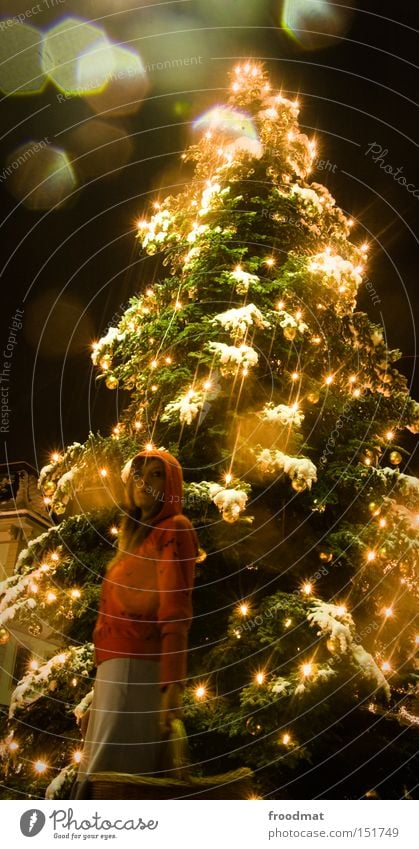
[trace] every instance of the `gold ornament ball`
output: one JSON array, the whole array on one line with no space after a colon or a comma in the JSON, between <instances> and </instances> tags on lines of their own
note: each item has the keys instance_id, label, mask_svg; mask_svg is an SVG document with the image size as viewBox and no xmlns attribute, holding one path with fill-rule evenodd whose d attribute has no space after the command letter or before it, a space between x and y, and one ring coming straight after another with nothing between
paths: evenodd
<instances>
[{"instance_id":1,"label":"gold ornament ball","mask_svg":"<svg viewBox=\"0 0 419 849\"><path fill-rule=\"evenodd\" d=\"M318 392L314 391L310 392L307 396L307 400L312 404L316 404L318 403L320 399L320 395Z\"/></svg>"},{"instance_id":2,"label":"gold ornament ball","mask_svg":"<svg viewBox=\"0 0 419 849\"><path fill-rule=\"evenodd\" d=\"M295 327L289 326L284 328L283 333L284 333L284 337L289 341L293 341L295 338L297 333L297 329Z\"/></svg>"},{"instance_id":3,"label":"gold ornament ball","mask_svg":"<svg viewBox=\"0 0 419 849\"><path fill-rule=\"evenodd\" d=\"M263 730L262 726L254 717L250 717L246 723L246 729L252 736L256 736L260 734Z\"/></svg>"},{"instance_id":4,"label":"gold ornament ball","mask_svg":"<svg viewBox=\"0 0 419 849\"><path fill-rule=\"evenodd\" d=\"M307 489L307 484L305 480L298 478L294 478L296 479L293 479L291 484L293 489L297 492L302 492Z\"/></svg>"},{"instance_id":5,"label":"gold ornament ball","mask_svg":"<svg viewBox=\"0 0 419 849\"><path fill-rule=\"evenodd\" d=\"M114 375L110 375L105 379L105 383L107 387L107 388L113 390L117 388L119 384L118 377L117 379Z\"/></svg>"},{"instance_id":6,"label":"gold ornament ball","mask_svg":"<svg viewBox=\"0 0 419 849\"><path fill-rule=\"evenodd\" d=\"M331 562L333 558L333 553L322 551L319 554L319 559L324 562Z\"/></svg>"},{"instance_id":7,"label":"gold ornament ball","mask_svg":"<svg viewBox=\"0 0 419 849\"><path fill-rule=\"evenodd\" d=\"M369 505L369 509L372 513L373 512L377 509L377 505L376 502L370 502Z\"/></svg>"},{"instance_id":8,"label":"gold ornament ball","mask_svg":"<svg viewBox=\"0 0 419 849\"><path fill-rule=\"evenodd\" d=\"M401 454L397 451L392 451L389 456L390 462L394 465L398 465L402 462L402 458Z\"/></svg>"}]
</instances>

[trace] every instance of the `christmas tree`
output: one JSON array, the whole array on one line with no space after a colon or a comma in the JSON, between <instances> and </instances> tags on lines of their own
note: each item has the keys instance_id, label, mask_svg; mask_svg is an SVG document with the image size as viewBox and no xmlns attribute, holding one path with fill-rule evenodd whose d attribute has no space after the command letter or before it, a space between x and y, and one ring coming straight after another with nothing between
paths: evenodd
<instances>
[{"instance_id":1,"label":"christmas tree","mask_svg":"<svg viewBox=\"0 0 419 849\"><path fill-rule=\"evenodd\" d=\"M0 612L3 640L12 621L22 620L36 633L47 624L60 647L46 662L33 664L14 692L2 750L7 792L38 796L66 798L81 752L77 721L89 703L94 672L91 639L103 572L117 538L122 467L131 456L148 445L166 448L178 457L185 471L185 511L195 524L203 553L198 565L184 713L195 770L207 775L245 765L253 767L256 793L280 797L363 796L374 782L361 760L372 761L377 786L395 770L398 776L384 794L414 787L411 741L419 720L414 712L417 590L416 567L419 480L399 470L407 455L403 430L418 431L419 405L409 398L406 379L393 367L401 353L387 348L383 330L357 309L357 295L365 279L368 247L356 234L360 226L343 213L325 186L309 180L317 145L298 129L299 104L273 89L263 68L251 61L234 68L227 102L212 109L195 122L196 141L182 157L185 188L174 196L157 199L137 225L147 276L119 319L93 347L92 362L109 389L128 399L108 438L99 434L52 457L38 482L55 524L20 554L14 575L2 585Z\"/></svg>"}]
</instances>

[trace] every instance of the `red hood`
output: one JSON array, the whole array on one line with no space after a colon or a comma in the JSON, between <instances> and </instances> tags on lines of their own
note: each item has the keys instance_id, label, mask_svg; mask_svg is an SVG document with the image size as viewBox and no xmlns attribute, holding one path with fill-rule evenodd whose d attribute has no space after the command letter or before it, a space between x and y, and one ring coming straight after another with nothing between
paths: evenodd
<instances>
[{"instance_id":1,"label":"red hood","mask_svg":"<svg viewBox=\"0 0 419 849\"><path fill-rule=\"evenodd\" d=\"M141 451L133 457L131 468L135 464L138 458L155 458L160 460L164 463L165 469L165 485L164 500L161 511L150 519L150 525L156 525L165 519L182 512L183 496L183 478L182 467L176 458L166 451L157 449Z\"/></svg>"}]
</instances>

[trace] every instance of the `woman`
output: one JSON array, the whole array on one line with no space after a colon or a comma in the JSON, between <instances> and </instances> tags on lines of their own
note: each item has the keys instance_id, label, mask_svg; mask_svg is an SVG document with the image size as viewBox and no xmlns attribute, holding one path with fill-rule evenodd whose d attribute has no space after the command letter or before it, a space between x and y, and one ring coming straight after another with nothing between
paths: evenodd
<instances>
[{"instance_id":1,"label":"woman","mask_svg":"<svg viewBox=\"0 0 419 849\"><path fill-rule=\"evenodd\" d=\"M89 798L88 776L105 770L142 774L159 772L163 767L164 743L173 717L179 716L186 676L188 632L192 616L191 598L198 547L195 533L190 522L182 513L183 476L181 466L171 454L162 450L139 452L125 467L122 474L126 490L128 508L121 525L119 551L110 563L103 583L98 617L93 635L97 668L93 699L89 714L81 762L71 798Z\"/></svg>"}]
</instances>

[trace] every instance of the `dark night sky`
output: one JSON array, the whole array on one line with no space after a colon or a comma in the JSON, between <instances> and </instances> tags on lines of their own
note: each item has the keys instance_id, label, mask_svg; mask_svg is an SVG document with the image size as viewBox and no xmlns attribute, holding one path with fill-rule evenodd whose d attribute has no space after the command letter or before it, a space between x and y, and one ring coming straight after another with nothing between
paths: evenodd
<instances>
[{"instance_id":1,"label":"dark night sky","mask_svg":"<svg viewBox=\"0 0 419 849\"><path fill-rule=\"evenodd\" d=\"M0 185L2 216L1 238L2 296L0 342L6 344L9 323L17 308L24 309L24 323L14 355L9 386L10 432L1 436L8 460L25 460L39 467L46 462L49 452L75 440L83 442L90 428L107 434L117 418L116 407L124 398L95 384L88 343L101 335L139 286L147 280L148 266L140 257L134 231L135 220L146 207L148 192L184 180L179 155L191 138L191 123L202 111L222 101L227 71L239 57L263 58L275 85L291 96L300 95L302 128L319 139L322 160L329 160L329 171L317 169L312 178L326 184L340 206L357 220L353 239L371 242L368 273L381 302L374 304L365 289L359 304L375 320L384 324L390 346L404 350L398 367L412 380L416 351L413 319L419 252L415 230L419 200L375 163L366 151L373 142L382 147L384 162L401 168L408 181L418 186L417 153L416 59L418 51L414 3L398 4L369 0L366 11L358 7L345 38L324 49L303 51L275 28L272 9L280 4L264 0L258 26L241 26L240 16L231 15L221 30L201 0L161 5L159 9L132 8L136 4L113 1L114 15L102 21L113 40L140 38L135 45L141 54L142 42L139 33L173 33L143 41L153 45L155 62L194 50L203 57L196 76L175 69L163 80L150 71L150 89L141 109L133 116L106 121L122 135L120 145L115 145L116 165L120 154L127 161L110 176L84 181L64 208L43 212L29 210L18 204L3 180ZM86 125L96 117L88 103L77 97L59 104L56 89L49 84L40 95L3 98L1 108L0 172L18 146L31 139L51 138L59 146L72 151L75 126ZM43 29L64 15L77 12L90 19L99 17L99 2L68 2L57 11L50 9L38 16L37 25ZM190 30L192 17L202 30L180 36L173 32L173 20L180 29ZM1 14L18 14L23 4L4 1ZM131 12L116 12L131 5Z\"/></svg>"}]
</instances>

